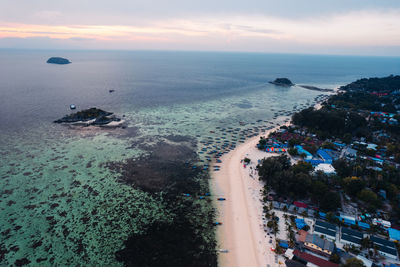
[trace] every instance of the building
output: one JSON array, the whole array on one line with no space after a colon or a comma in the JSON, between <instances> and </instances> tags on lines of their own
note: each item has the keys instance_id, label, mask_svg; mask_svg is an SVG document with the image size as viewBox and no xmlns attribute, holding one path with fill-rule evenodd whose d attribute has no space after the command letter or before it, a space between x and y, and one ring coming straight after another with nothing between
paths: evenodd
<instances>
[{"instance_id":1,"label":"building","mask_svg":"<svg viewBox=\"0 0 400 267\"><path fill-rule=\"evenodd\" d=\"M392 228L389 228L388 231L389 236L391 241L396 241L396 242L400 241L400 231L396 229Z\"/></svg>"},{"instance_id":2,"label":"building","mask_svg":"<svg viewBox=\"0 0 400 267\"><path fill-rule=\"evenodd\" d=\"M294 255L293 259L299 260L307 263L310 263L316 266L321 267L339 267L339 264L333 263L318 257L304 252L300 252L299 250L295 250L293 253ZM309 266L308 264L306 265Z\"/></svg>"},{"instance_id":3,"label":"building","mask_svg":"<svg viewBox=\"0 0 400 267\"><path fill-rule=\"evenodd\" d=\"M308 215L308 217L314 217L315 211L312 209L308 209L307 213Z\"/></svg>"},{"instance_id":4,"label":"building","mask_svg":"<svg viewBox=\"0 0 400 267\"><path fill-rule=\"evenodd\" d=\"M321 255L329 257L333 252L335 246L333 242L323 239L317 235L315 234L308 234L304 243L304 246L308 249Z\"/></svg>"},{"instance_id":5,"label":"building","mask_svg":"<svg viewBox=\"0 0 400 267\"><path fill-rule=\"evenodd\" d=\"M367 223L359 221L357 221L358 226L365 230L366 230L370 229L370 225Z\"/></svg>"},{"instance_id":6,"label":"building","mask_svg":"<svg viewBox=\"0 0 400 267\"><path fill-rule=\"evenodd\" d=\"M298 233L297 237L296 235L296 239L299 243L300 242L304 243L308 234L308 232L304 230L300 230Z\"/></svg>"},{"instance_id":7,"label":"building","mask_svg":"<svg viewBox=\"0 0 400 267\"><path fill-rule=\"evenodd\" d=\"M290 206L289 204L288 210L289 212L294 213L296 208L296 206L292 204Z\"/></svg>"},{"instance_id":8,"label":"building","mask_svg":"<svg viewBox=\"0 0 400 267\"><path fill-rule=\"evenodd\" d=\"M317 234L321 236L321 235L328 239L332 241L335 241L336 239L336 226L332 224L326 222L320 221L322 220L317 220L314 227L314 234Z\"/></svg>"},{"instance_id":9,"label":"building","mask_svg":"<svg viewBox=\"0 0 400 267\"><path fill-rule=\"evenodd\" d=\"M314 170L315 172L317 171L321 171L325 173L326 174L334 174L336 173L335 169L331 164L325 163L321 163L317 165Z\"/></svg>"},{"instance_id":10,"label":"building","mask_svg":"<svg viewBox=\"0 0 400 267\"><path fill-rule=\"evenodd\" d=\"M339 218L339 220L343 222L344 224L349 225L356 225L356 218L354 216L350 216L342 214L341 214Z\"/></svg>"},{"instance_id":11,"label":"building","mask_svg":"<svg viewBox=\"0 0 400 267\"><path fill-rule=\"evenodd\" d=\"M302 228L307 225L304 220L305 219L297 218L296 217L295 221L297 229L302 230L300 229L304 229Z\"/></svg>"},{"instance_id":12,"label":"building","mask_svg":"<svg viewBox=\"0 0 400 267\"><path fill-rule=\"evenodd\" d=\"M377 218L373 218L372 222L374 226L375 225L379 225L382 226L386 228L390 228L391 226L391 225L390 221L388 221L381 219Z\"/></svg>"},{"instance_id":13,"label":"building","mask_svg":"<svg viewBox=\"0 0 400 267\"><path fill-rule=\"evenodd\" d=\"M297 208L307 208L308 206L308 205L302 202L294 201L293 205L294 204Z\"/></svg>"},{"instance_id":14,"label":"building","mask_svg":"<svg viewBox=\"0 0 400 267\"><path fill-rule=\"evenodd\" d=\"M397 259L397 250L394 243L385 239L377 237L378 236L371 236L370 239L376 246L379 253L384 256L394 259Z\"/></svg>"},{"instance_id":15,"label":"building","mask_svg":"<svg viewBox=\"0 0 400 267\"><path fill-rule=\"evenodd\" d=\"M361 241L364 237L363 233L362 233L358 231L342 227L341 230L341 242L345 244L351 245L359 247L361 246Z\"/></svg>"},{"instance_id":16,"label":"building","mask_svg":"<svg viewBox=\"0 0 400 267\"><path fill-rule=\"evenodd\" d=\"M319 149L318 151L317 149L317 154L321 157L326 164L332 164L333 160L331 156L328 153L329 150L327 149Z\"/></svg>"},{"instance_id":17,"label":"building","mask_svg":"<svg viewBox=\"0 0 400 267\"><path fill-rule=\"evenodd\" d=\"M305 155L305 159L307 160L311 160L313 157L311 153L306 150L300 145L296 145L295 147L297 150L299 155L303 154Z\"/></svg>"},{"instance_id":18,"label":"building","mask_svg":"<svg viewBox=\"0 0 400 267\"><path fill-rule=\"evenodd\" d=\"M357 157L357 150L347 147L342 150L342 156L345 157L350 158L348 159L353 159Z\"/></svg>"}]
</instances>

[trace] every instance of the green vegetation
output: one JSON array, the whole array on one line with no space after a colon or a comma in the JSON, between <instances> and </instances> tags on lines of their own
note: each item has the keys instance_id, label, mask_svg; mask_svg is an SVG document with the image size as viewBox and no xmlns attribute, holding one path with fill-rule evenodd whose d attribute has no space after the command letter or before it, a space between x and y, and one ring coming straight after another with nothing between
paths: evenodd
<instances>
[{"instance_id":1,"label":"green vegetation","mask_svg":"<svg viewBox=\"0 0 400 267\"><path fill-rule=\"evenodd\" d=\"M347 262L344 264L342 264L342 267L365 267L365 266L362 261L356 258L351 258L345 261Z\"/></svg>"},{"instance_id":2,"label":"green vegetation","mask_svg":"<svg viewBox=\"0 0 400 267\"><path fill-rule=\"evenodd\" d=\"M329 178L322 173L318 173L318 179L312 174L313 168L311 164L301 161L291 166L289 158L285 155L263 159L257 167L261 180L265 181L267 187L271 187L274 191L280 195L287 196L296 199L302 199L310 197L319 205L321 209L326 211L335 210L340 206L340 196L335 192L331 191L331 182Z\"/></svg>"},{"instance_id":3,"label":"green vegetation","mask_svg":"<svg viewBox=\"0 0 400 267\"><path fill-rule=\"evenodd\" d=\"M347 134L353 136L365 136L367 122L364 117L361 116L354 112L332 109L326 107L316 111L312 106L311 108L305 109L293 115L292 120L295 125L302 127L307 127L311 131L317 134L322 139L328 138L334 136L342 139Z\"/></svg>"}]
</instances>

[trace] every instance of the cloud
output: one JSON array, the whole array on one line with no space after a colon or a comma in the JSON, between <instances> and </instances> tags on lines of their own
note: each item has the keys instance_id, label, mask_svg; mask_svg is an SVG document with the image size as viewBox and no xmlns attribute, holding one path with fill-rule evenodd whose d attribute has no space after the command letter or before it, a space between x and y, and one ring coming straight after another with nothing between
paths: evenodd
<instances>
[{"instance_id":1,"label":"cloud","mask_svg":"<svg viewBox=\"0 0 400 267\"><path fill-rule=\"evenodd\" d=\"M53 25L45 23L41 24L0 23L0 38L24 38L28 43L30 38L39 37L51 39L64 39L73 44L91 42L91 46L95 48L143 48L166 49L217 50L232 50L268 52L297 51L296 49L303 48L305 52L317 48L321 51L337 51L367 47L378 49L391 46L391 51L396 51L396 47L400 47L400 35L398 30L400 26L400 9L381 10L364 10L326 15L315 15L300 19L289 17L258 15L219 15L191 17L183 16L178 18L151 20L144 20L140 23L107 25L108 24L75 24ZM46 15L51 17L51 12Z\"/></svg>"}]
</instances>

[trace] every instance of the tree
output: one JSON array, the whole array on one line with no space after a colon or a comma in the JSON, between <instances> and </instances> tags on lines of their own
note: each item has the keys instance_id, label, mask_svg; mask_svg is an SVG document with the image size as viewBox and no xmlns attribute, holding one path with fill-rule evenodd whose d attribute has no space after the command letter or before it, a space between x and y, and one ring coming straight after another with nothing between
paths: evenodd
<instances>
[{"instance_id":1,"label":"tree","mask_svg":"<svg viewBox=\"0 0 400 267\"><path fill-rule=\"evenodd\" d=\"M244 159L244 162L248 164L249 163L252 161L248 158L246 156Z\"/></svg>"},{"instance_id":2,"label":"tree","mask_svg":"<svg viewBox=\"0 0 400 267\"><path fill-rule=\"evenodd\" d=\"M267 144L267 140L265 138L261 137L260 138L258 145L258 148L261 149L265 148L266 144Z\"/></svg>"},{"instance_id":3,"label":"tree","mask_svg":"<svg viewBox=\"0 0 400 267\"><path fill-rule=\"evenodd\" d=\"M340 258L339 254L335 253L334 253L330 256L329 261L339 264L340 262Z\"/></svg>"},{"instance_id":4,"label":"tree","mask_svg":"<svg viewBox=\"0 0 400 267\"><path fill-rule=\"evenodd\" d=\"M379 200L376 194L370 190L368 189L364 189L356 196L361 200L362 200L367 203L371 205L373 208L377 208L379 204Z\"/></svg>"},{"instance_id":5,"label":"tree","mask_svg":"<svg viewBox=\"0 0 400 267\"><path fill-rule=\"evenodd\" d=\"M310 163L303 161L299 161L298 163L293 165L292 167L294 174L301 173L309 174L313 169L312 165Z\"/></svg>"},{"instance_id":6,"label":"tree","mask_svg":"<svg viewBox=\"0 0 400 267\"><path fill-rule=\"evenodd\" d=\"M361 248L366 249L370 248L371 247L371 243L369 238L367 237L362 239L361 240Z\"/></svg>"},{"instance_id":7,"label":"tree","mask_svg":"<svg viewBox=\"0 0 400 267\"><path fill-rule=\"evenodd\" d=\"M351 258L345 261L347 262L341 266L343 267L365 267L364 263L360 260L356 258Z\"/></svg>"},{"instance_id":8,"label":"tree","mask_svg":"<svg viewBox=\"0 0 400 267\"><path fill-rule=\"evenodd\" d=\"M274 222L275 221L271 220L267 222L267 227L272 228L274 226Z\"/></svg>"},{"instance_id":9,"label":"tree","mask_svg":"<svg viewBox=\"0 0 400 267\"><path fill-rule=\"evenodd\" d=\"M289 148L288 151L289 155L294 156L298 156L299 155L298 152L297 148Z\"/></svg>"},{"instance_id":10,"label":"tree","mask_svg":"<svg viewBox=\"0 0 400 267\"><path fill-rule=\"evenodd\" d=\"M361 178L354 176L350 177L347 177L343 180L346 192L351 196L355 196L365 187L365 183L361 180Z\"/></svg>"},{"instance_id":11,"label":"tree","mask_svg":"<svg viewBox=\"0 0 400 267\"><path fill-rule=\"evenodd\" d=\"M287 212L288 210L287 205L284 205L283 210L283 212ZM283 215L286 216L287 216L287 214Z\"/></svg>"},{"instance_id":12,"label":"tree","mask_svg":"<svg viewBox=\"0 0 400 267\"><path fill-rule=\"evenodd\" d=\"M334 211L341 206L341 200L340 195L336 192L329 191L322 196L321 197L320 204L320 208L325 211Z\"/></svg>"}]
</instances>

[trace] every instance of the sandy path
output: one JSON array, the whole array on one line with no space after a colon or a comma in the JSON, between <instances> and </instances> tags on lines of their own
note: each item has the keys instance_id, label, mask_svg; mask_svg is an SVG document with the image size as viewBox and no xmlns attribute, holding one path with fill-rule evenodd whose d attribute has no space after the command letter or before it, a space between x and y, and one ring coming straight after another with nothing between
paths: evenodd
<instances>
[{"instance_id":1,"label":"sandy path","mask_svg":"<svg viewBox=\"0 0 400 267\"><path fill-rule=\"evenodd\" d=\"M263 224L261 194L262 185L258 180L258 176L254 170L258 159L274 155L259 150L255 147L261 137L257 136L248 140L229 153L224 155L221 159L222 161L220 171L211 171L213 193L219 197L225 197L227 201L217 201L218 215L218 220L224 224L218 228L217 235L220 249L227 249L230 253L220 253L219 258L219 264L223 267L227 266L231 267L268 266L279 266L275 261L275 255L271 250L272 244L269 244L269 238L264 231ZM245 157L251 158L252 162L248 167L244 168L241 160ZM268 132L261 134L267 136Z\"/></svg>"}]
</instances>

